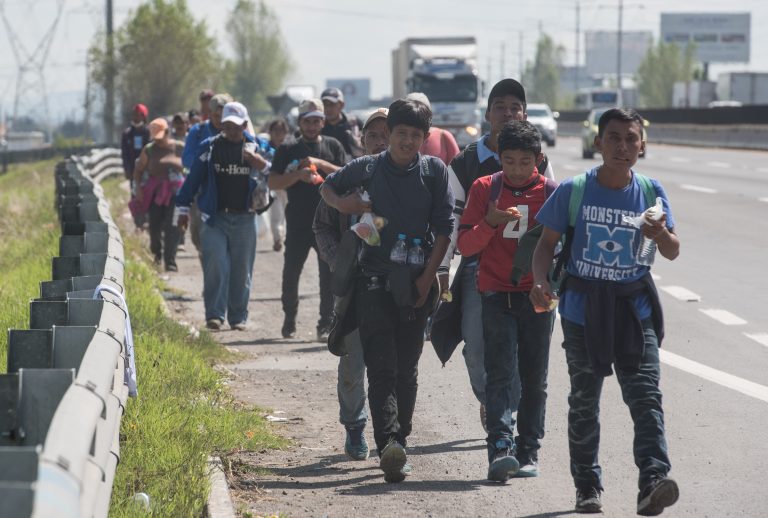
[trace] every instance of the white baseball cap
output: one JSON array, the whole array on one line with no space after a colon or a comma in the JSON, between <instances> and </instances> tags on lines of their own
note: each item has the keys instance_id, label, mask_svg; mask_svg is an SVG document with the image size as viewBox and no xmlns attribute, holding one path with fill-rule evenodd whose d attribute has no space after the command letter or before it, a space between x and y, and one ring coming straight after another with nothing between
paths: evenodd
<instances>
[{"instance_id":1,"label":"white baseball cap","mask_svg":"<svg viewBox=\"0 0 768 518\"><path fill-rule=\"evenodd\" d=\"M222 113L222 122L232 122L237 125L242 125L249 120L247 109L244 105L238 102L229 102L224 105Z\"/></svg>"}]
</instances>

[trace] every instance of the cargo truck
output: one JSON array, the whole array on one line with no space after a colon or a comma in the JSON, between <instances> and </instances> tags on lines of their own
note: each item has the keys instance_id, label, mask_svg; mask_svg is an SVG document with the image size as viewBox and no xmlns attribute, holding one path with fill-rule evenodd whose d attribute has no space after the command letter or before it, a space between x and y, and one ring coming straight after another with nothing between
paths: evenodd
<instances>
[{"instance_id":1,"label":"cargo truck","mask_svg":"<svg viewBox=\"0 0 768 518\"><path fill-rule=\"evenodd\" d=\"M454 135L459 146L463 147L479 138L483 114L479 108L479 103L483 96L483 84L478 75L477 66L477 43L474 37L433 37L429 38L411 38L404 40L392 52L393 95L395 99L404 97L411 92L422 92L430 99L433 113L433 124L449 131Z\"/></svg>"}]
</instances>

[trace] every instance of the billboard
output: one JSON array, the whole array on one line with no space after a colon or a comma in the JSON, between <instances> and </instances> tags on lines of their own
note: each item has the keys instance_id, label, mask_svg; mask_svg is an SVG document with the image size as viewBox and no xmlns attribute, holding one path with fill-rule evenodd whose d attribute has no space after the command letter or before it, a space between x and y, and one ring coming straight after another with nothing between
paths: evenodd
<instances>
[{"instance_id":1,"label":"billboard","mask_svg":"<svg viewBox=\"0 0 768 518\"><path fill-rule=\"evenodd\" d=\"M370 100L370 79L327 79L326 84L326 88L334 87L340 89L344 96L345 110L355 110L368 108Z\"/></svg>"},{"instance_id":2,"label":"billboard","mask_svg":"<svg viewBox=\"0 0 768 518\"><path fill-rule=\"evenodd\" d=\"M697 61L708 63L747 63L750 59L751 17L750 13L661 13L661 39L667 43L677 43L682 49L692 42L695 43Z\"/></svg>"},{"instance_id":3,"label":"billboard","mask_svg":"<svg viewBox=\"0 0 768 518\"><path fill-rule=\"evenodd\" d=\"M614 31L585 31L585 51L586 71L588 76L616 74L617 62L618 33ZM652 31L622 31L622 76L635 74L637 69L653 42Z\"/></svg>"}]
</instances>

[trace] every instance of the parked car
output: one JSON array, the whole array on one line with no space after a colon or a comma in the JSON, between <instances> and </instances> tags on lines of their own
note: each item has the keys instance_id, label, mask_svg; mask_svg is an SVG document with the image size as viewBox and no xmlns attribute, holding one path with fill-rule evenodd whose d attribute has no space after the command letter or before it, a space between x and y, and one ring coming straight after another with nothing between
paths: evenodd
<instances>
[{"instance_id":1,"label":"parked car","mask_svg":"<svg viewBox=\"0 0 768 518\"><path fill-rule=\"evenodd\" d=\"M554 147L556 143L557 129L557 123L556 119L560 116L558 112L553 112L547 104L531 103L527 105L527 120L537 127L542 136L542 140L546 142L549 147Z\"/></svg>"},{"instance_id":2,"label":"parked car","mask_svg":"<svg viewBox=\"0 0 768 518\"><path fill-rule=\"evenodd\" d=\"M598 135L598 122L603 113L612 108L598 108L590 111L586 120L582 122L583 127L581 132L582 148L582 158L587 159L593 159L596 151L594 144L595 137ZM650 126L649 120L643 119L643 141L646 145L646 149L641 152L639 158L646 158L648 127Z\"/></svg>"}]
</instances>

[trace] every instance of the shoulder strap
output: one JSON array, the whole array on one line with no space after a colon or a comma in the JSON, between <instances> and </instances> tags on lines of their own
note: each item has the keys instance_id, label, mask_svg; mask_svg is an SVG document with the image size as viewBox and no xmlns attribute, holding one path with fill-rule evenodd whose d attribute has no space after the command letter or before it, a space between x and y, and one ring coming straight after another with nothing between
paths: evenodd
<instances>
[{"instance_id":1,"label":"shoulder strap","mask_svg":"<svg viewBox=\"0 0 768 518\"><path fill-rule=\"evenodd\" d=\"M420 175L422 179L430 194L431 198L434 198L435 178L434 174L430 167L428 159L426 155L422 155L421 160Z\"/></svg>"},{"instance_id":2,"label":"shoulder strap","mask_svg":"<svg viewBox=\"0 0 768 518\"><path fill-rule=\"evenodd\" d=\"M543 176L544 176L549 164L548 157L545 153L543 157L542 161L538 164L537 169L539 173Z\"/></svg>"},{"instance_id":3,"label":"shoulder strap","mask_svg":"<svg viewBox=\"0 0 768 518\"><path fill-rule=\"evenodd\" d=\"M499 200L502 191L503 183L503 171L498 171L492 175L489 202L495 202Z\"/></svg>"},{"instance_id":4,"label":"shoulder strap","mask_svg":"<svg viewBox=\"0 0 768 518\"><path fill-rule=\"evenodd\" d=\"M586 173L584 173L573 177L573 186L569 201L569 226L574 227L582 201L586 182Z\"/></svg>"},{"instance_id":5,"label":"shoulder strap","mask_svg":"<svg viewBox=\"0 0 768 518\"><path fill-rule=\"evenodd\" d=\"M645 197L646 205L649 208L655 206L657 194L653 185L649 177L640 174L634 173L636 179L640 185L643 191Z\"/></svg>"},{"instance_id":6,"label":"shoulder strap","mask_svg":"<svg viewBox=\"0 0 768 518\"><path fill-rule=\"evenodd\" d=\"M547 198L549 198L559 185L552 180L548 178L541 173L539 174L544 178L545 196Z\"/></svg>"},{"instance_id":7,"label":"shoulder strap","mask_svg":"<svg viewBox=\"0 0 768 518\"><path fill-rule=\"evenodd\" d=\"M380 154L371 156L369 155L365 157L368 159L364 169L364 173L363 177L362 184L363 189L370 192L369 188L371 180L372 179L378 165L380 157Z\"/></svg>"}]
</instances>

